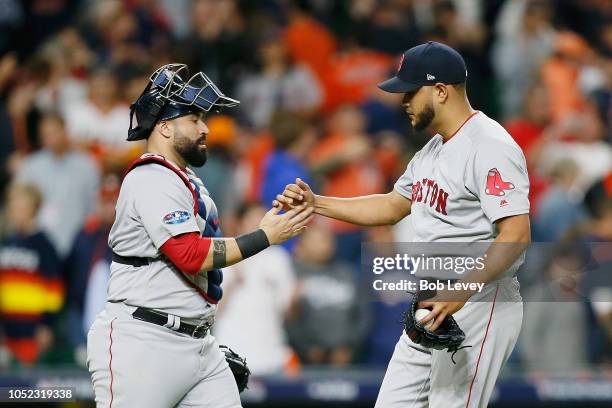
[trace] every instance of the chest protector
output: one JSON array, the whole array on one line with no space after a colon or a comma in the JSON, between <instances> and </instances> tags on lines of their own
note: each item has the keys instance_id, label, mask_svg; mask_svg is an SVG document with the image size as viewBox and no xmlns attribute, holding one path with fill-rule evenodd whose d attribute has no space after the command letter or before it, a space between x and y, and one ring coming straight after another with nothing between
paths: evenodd
<instances>
[{"instance_id":1,"label":"chest protector","mask_svg":"<svg viewBox=\"0 0 612 408\"><path fill-rule=\"evenodd\" d=\"M163 156L155 154L145 154L135 161L128 169L125 174L137 167L149 164L156 164L161 165L169 169L177 175L189 190L193 196L194 204L193 212L196 217L199 215L204 222L204 227L201 233L201 237L221 237L221 232L219 218L216 206L202 183L195 176L192 178L188 177L190 170L187 170L187 175L166 160ZM207 301L213 304L217 304L222 297L223 292L221 286L223 278L222 272L219 268L207 272L207 287L205 291L200 287L196 285L182 273L181 276L187 284L198 291Z\"/></svg>"}]
</instances>

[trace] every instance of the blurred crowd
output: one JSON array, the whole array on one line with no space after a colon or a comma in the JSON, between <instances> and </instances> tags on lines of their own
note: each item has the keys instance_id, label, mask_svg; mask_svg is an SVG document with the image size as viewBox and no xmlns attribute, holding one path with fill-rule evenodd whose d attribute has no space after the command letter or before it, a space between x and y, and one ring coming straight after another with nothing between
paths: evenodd
<instances>
[{"instance_id":1,"label":"blurred crowd","mask_svg":"<svg viewBox=\"0 0 612 408\"><path fill-rule=\"evenodd\" d=\"M414 154L431 136L412 130L400 106L402 95L382 93L375 85L395 72L401 52L426 40L436 40L453 46L465 57L468 68L468 94L474 107L503 123L525 153L530 173L533 241L550 243L550 251L539 251L522 273L529 299L551 297L558 302L526 302L523 340L510 364L535 372L573 371L612 364L612 247L604 244L612 240L612 3L606 0L65 0L0 0L0 240L0 367L39 364L84 363L85 337L90 323L105 301L110 259L107 238L124 169L145 150L140 142L126 142L130 103L136 99L157 67L170 62L187 63L193 72L204 71L227 95L242 101L238 109L212 113L207 116L209 159L204 168L194 169L203 180L220 210L224 235L232 236L254 228L273 198L298 176L322 194L344 197L389 191ZM400 322L405 305L402 295L371 291L371 278L360 271L361 242L407 241L410 233L409 219L394 226L365 229L319 218L303 236L228 268L215 334L246 357L256 374L299 373L300 367L311 364L386 366L402 328ZM556 324L564 330L546 330Z\"/></svg>"}]
</instances>

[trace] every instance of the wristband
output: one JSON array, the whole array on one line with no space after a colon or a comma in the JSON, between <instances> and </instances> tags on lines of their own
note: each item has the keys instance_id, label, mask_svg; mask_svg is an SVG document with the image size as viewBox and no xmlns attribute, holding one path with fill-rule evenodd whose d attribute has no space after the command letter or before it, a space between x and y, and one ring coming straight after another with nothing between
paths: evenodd
<instances>
[{"instance_id":1,"label":"wristband","mask_svg":"<svg viewBox=\"0 0 612 408\"><path fill-rule=\"evenodd\" d=\"M260 252L270 246L269 241L265 233L262 229L258 229L250 233L239 236L235 239L243 259L250 257Z\"/></svg>"}]
</instances>

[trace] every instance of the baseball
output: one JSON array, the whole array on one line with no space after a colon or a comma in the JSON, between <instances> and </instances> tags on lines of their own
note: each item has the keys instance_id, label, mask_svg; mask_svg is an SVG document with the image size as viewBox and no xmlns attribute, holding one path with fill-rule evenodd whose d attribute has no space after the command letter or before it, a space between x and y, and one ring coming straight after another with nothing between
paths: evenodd
<instances>
[{"instance_id":1,"label":"baseball","mask_svg":"<svg viewBox=\"0 0 612 408\"><path fill-rule=\"evenodd\" d=\"M422 308L417 310L416 309L415 316L416 320L419 321L424 318L424 317L430 313L430 310ZM429 329L433 322L433 320L430 320L425 326L424 325L425 329Z\"/></svg>"}]
</instances>

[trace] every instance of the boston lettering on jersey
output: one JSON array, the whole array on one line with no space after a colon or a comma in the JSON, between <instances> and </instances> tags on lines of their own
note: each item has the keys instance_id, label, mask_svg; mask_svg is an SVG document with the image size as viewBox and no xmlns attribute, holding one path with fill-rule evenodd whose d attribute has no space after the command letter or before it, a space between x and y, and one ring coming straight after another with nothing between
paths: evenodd
<instances>
[{"instance_id":1,"label":"boston lettering on jersey","mask_svg":"<svg viewBox=\"0 0 612 408\"><path fill-rule=\"evenodd\" d=\"M447 216L446 208L447 200L449 194L440 187L435 180L433 180L426 178L424 178L412 185L412 204L422 202L430 207L435 208L435 211Z\"/></svg>"}]
</instances>

